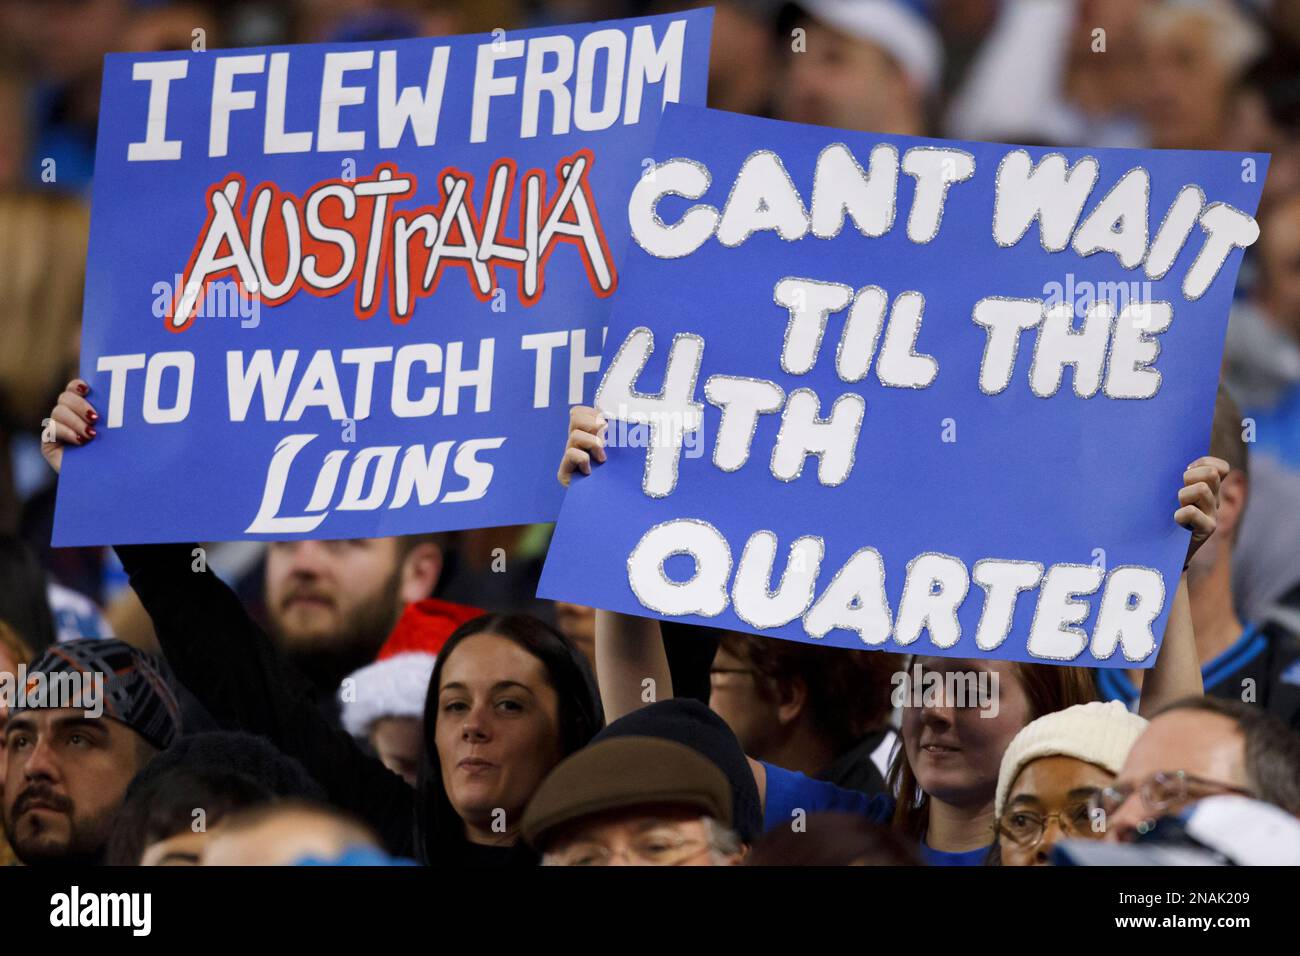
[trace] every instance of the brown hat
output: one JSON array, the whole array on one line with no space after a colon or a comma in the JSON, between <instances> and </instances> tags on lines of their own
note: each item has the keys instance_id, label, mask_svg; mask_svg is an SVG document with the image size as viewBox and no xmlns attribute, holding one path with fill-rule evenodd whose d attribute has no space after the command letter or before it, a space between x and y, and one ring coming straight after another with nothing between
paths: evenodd
<instances>
[{"instance_id":1,"label":"brown hat","mask_svg":"<svg viewBox=\"0 0 1300 956\"><path fill-rule=\"evenodd\" d=\"M523 835L529 844L540 850L556 830L570 823L606 811L636 806L669 804L695 808L729 828L732 822L732 791L727 777L717 766L690 746L650 736L622 736L595 742L567 757L550 772L528 803L522 822Z\"/></svg>"}]
</instances>

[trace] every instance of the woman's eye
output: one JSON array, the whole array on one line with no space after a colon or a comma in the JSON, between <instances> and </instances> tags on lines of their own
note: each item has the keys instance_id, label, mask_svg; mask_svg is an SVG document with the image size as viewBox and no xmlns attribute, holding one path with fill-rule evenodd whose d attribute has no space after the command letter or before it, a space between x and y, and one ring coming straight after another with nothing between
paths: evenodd
<instances>
[{"instance_id":1,"label":"woman's eye","mask_svg":"<svg viewBox=\"0 0 1300 956\"><path fill-rule=\"evenodd\" d=\"M468 708L464 701L449 701L443 705L444 712L459 712Z\"/></svg>"},{"instance_id":2,"label":"woman's eye","mask_svg":"<svg viewBox=\"0 0 1300 956\"><path fill-rule=\"evenodd\" d=\"M516 713L523 710L523 706L518 701L507 699L498 702L498 707L505 711L512 713Z\"/></svg>"}]
</instances>

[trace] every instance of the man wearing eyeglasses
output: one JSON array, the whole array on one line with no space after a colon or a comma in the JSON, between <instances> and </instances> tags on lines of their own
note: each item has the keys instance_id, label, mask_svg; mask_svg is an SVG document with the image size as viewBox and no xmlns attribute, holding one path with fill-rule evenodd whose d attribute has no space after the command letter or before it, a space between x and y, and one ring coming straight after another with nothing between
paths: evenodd
<instances>
[{"instance_id":1,"label":"man wearing eyeglasses","mask_svg":"<svg viewBox=\"0 0 1300 956\"><path fill-rule=\"evenodd\" d=\"M1176 702L1157 714L1132 747L1114 783L1093 797L1094 810L1103 816L1107 841L1132 843L1151 831L1160 817L1177 813L1204 797L1226 794L1244 795L1274 805L1295 816L1300 816L1300 737L1260 707L1220 698L1202 697Z\"/></svg>"},{"instance_id":2,"label":"man wearing eyeglasses","mask_svg":"<svg viewBox=\"0 0 1300 956\"><path fill-rule=\"evenodd\" d=\"M562 761L538 788L521 821L525 839L543 853L543 866L682 866L737 865L743 857L743 848L732 829L732 791L726 775L704 755L677 741L645 736L622 736L596 741Z\"/></svg>"}]
</instances>

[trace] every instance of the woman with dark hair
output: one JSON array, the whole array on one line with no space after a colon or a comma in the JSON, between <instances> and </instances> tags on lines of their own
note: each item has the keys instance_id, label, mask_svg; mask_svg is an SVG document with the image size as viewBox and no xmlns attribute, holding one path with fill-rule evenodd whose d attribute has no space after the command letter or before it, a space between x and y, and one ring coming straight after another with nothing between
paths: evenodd
<instances>
[{"instance_id":1,"label":"woman with dark hair","mask_svg":"<svg viewBox=\"0 0 1300 956\"><path fill-rule=\"evenodd\" d=\"M427 693L421 766L415 790L323 716L308 678L282 658L230 588L206 567L196 571L193 544L119 546L116 550L132 586L152 620L161 647L176 676L222 726L262 735L286 754L299 760L324 790L329 801L371 825L393 854L432 864L536 864L537 858L517 836L527 799L554 765L586 743L604 723L594 681L585 658L548 624L527 615L482 615L454 630L439 652ZM52 467L59 470L64 445L92 441L87 383L73 380L53 413L58 439L41 447Z\"/></svg>"},{"instance_id":2,"label":"woman with dark hair","mask_svg":"<svg viewBox=\"0 0 1300 956\"><path fill-rule=\"evenodd\" d=\"M468 622L455 631L437 656L426 698L423 723L425 742L418 775L421 810L416 819L416 848L426 862L438 864L536 863L538 858L518 837L518 827L529 798L548 772L564 757L583 747L604 724L593 681L584 657L563 636L542 621L525 614L488 614Z\"/></svg>"},{"instance_id":3,"label":"woman with dark hair","mask_svg":"<svg viewBox=\"0 0 1300 956\"><path fill-rule=\"evenodd\" d=\"M586 660L547 624L526 615L483 615L457 628L439 653L427 699L420 773L415 790L323 717L307 679L279 656L229 588L209 571L193 572L190 545L119 546L118 550L132 586L153 620L161 647L178 678L221 724L264 735L283 752L298 759L323 788L329 801L373 826L391 853L431 864L536 864L537 858L518 838L518 826L527 800L550 768L594 736L603 720Z\"/></svg>"}]
</instances>

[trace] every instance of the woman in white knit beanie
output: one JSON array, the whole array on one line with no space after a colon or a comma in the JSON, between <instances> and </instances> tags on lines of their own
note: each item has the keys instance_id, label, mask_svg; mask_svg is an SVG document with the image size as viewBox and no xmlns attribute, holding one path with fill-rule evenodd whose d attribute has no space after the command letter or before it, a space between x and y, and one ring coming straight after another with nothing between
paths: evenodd
<instances>
[{"instance_id":1,"label":"woman in white knit beanie","mask_svg":"<svg viewBox=\"0 0 1300 956\"><path fill-rule=\"evenodd\" d=\"M1045 865L1056 840L1074 838L1101 839L1106 823L1089 812L1088 798L1111 783L1147 722L1116 701L1086 703L1048 714L1029 723L1012 740L1002 759L995 800L997 848L1002 865Z\"/></svg>"}]
</instances>

